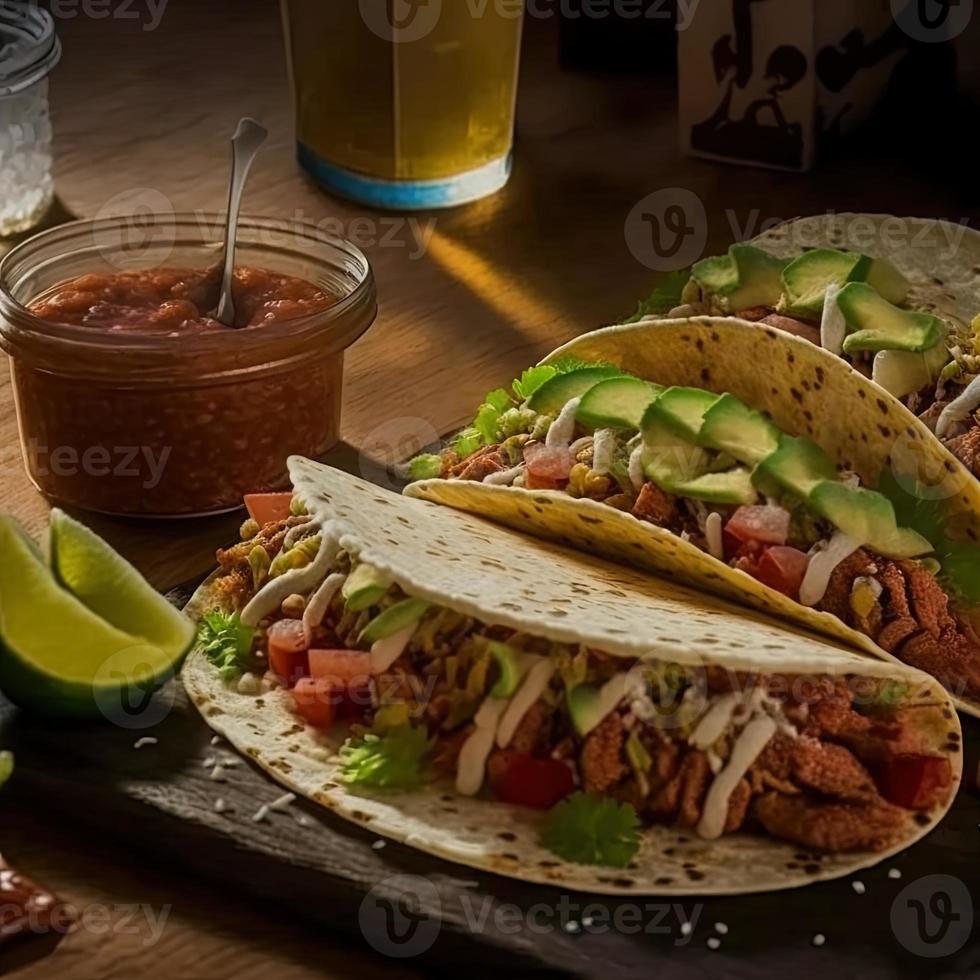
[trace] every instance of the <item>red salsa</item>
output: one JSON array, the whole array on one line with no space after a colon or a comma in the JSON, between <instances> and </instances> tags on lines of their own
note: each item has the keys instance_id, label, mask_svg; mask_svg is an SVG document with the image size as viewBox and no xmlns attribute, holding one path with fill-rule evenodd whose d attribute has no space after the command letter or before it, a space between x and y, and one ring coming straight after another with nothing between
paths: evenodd
<instances>
[{"instance_id":1,"label":"red salsa","mask_svg":"<svg viewBox=\"0 0 980 980\"><path fill-rule=\"evenodd\" d=\"M86 274L59 285L29 304L30 311L45 321L117 332L174 335L220 331L230 329L212 316L218 305L221 276L221 268L215 266L203 270L164 268L106 274ZM236 312L235 327L253 329L319 313L336 303L338 299L306 280L248 267L239 267L235 272L233 291Z\"/></svg>"}]
</instances>

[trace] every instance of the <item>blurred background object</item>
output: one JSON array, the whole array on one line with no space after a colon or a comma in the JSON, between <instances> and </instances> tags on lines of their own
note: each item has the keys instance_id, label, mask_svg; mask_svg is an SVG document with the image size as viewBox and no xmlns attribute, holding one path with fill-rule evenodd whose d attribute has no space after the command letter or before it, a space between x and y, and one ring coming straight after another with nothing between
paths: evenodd
<instances>
[{"instance_id":1,"label":"blurred background object","mask_svg":"<svg viewBox=\"0 0 980 980\"><path fill-rule=\"evenodd\" d=\"M865 123L879 107L890 112L899 103L903 137L924 136L957 98L955 42L971 24L972 0L731 0L697 5L686 27L678 23L681 145L691 153L710 158L791 170L811 170L821 154Z\"/></svg>"},{"instance_id":2,"label":"blurred background object","mask_svg":"<svg viewBox=\"0 0 980 980\"><path fill-rule=\"evenodd\" d=\"M352 200L380 207L407 209L453 206L478 199L499 190L510 176L516 94L524 9L521 0L498 0L478 8L462 2L413 4L383 0L284 0L283 11L296 106L300 163L326 188Z\"/></svg>"},{"instance_id":3,"label":"blurred background object","mask_svg":"<svg viewBox=\"0 0 980 980\"><path fill-rule=\"evenodd\" d=\"M0 238L25 231L39 223L52 203L54 193L51 172L51 129L49 117L47 75L60 59L61 48L50 14L33 3L0 0Z\"/></svg>"}]
</instances>

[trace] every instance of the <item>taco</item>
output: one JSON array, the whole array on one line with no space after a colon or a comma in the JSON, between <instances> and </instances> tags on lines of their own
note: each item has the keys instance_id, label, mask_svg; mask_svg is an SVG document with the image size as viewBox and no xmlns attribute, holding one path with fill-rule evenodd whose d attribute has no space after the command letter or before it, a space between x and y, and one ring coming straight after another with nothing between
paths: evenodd
<instances>
[{"instance_id":1,"label":"taco","mask_svg":"<svg viewBox=\"0 0 980 980\"><path fill-rule=\"evenodd\" d=\"M201 641L183 668L183 683L208 724L284 785L363 827L451 861L529 881L607 893L739 893L792 887L849 873L912 844L944 814L960 781L960 726L947 696L933 679L907 668L840 652L831 644L670 583L542 543L445 508L395 495L325 466L293 458L294 507L275 520L243 528L244 541L218 554L220 567L188 607L201 624Z\"/></svg>"},{"instance_id":2,"label":"taco","mask_svg":"<svg viewBox=\"0 0 980 980\"><path fill-rule=\"evenodd\" d=\"M910 664L937 677L970 713L980 714L980 641L975 630L980 596L980 484L919 422L843 361L804 340L733 318L701 318L642 323L598 331L575 340L523 375L510 390L491 392L474 421L443 453L413 459L410 494L461 508L512 526L685 581L836 637L860 649Z\"/></svg>"},{"instance_id":3,"label":"taco","mask_svg":"<svg viewBox=\"0 0 980 980\"><path fill-rule=\"evenodd\" d=\"M698 261L670 316L730 315L785 330L841 356L908 408L975 476L980 477L980 349L977 315L980 310L980 232L950 222L879 215L839 214L801 219L773 228L750 243L733 245L727 255Z\"/></svg>"}]
</instances>

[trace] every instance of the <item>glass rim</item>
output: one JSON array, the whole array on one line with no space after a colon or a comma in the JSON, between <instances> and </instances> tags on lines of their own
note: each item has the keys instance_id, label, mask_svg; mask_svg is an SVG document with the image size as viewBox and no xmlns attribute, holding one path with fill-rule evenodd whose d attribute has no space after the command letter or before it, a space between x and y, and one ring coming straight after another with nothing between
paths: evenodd
<instances>
[{"instance_id":1,"label":"glass rim","mask_svg":"<svg viewBox=\"0 0 980 980\"><path fill-rule=\"evenodd\" d=\"M279 244L251 242L269 252L295 256L298 260L313 261L353 275L354 287L324 311L279 322L271 328L239 329L199 333L177 338L159 334L117 333L79 325L59 323L39 317L14 295L15 281L11 281L21 267L31 268L30 257L39 249L65 242L64 256L79 252L78 239L93 241L96 232L125 227L133 215L120 215L115 217L77 220L37 233L11 250L0 261L0 339L13 350L7 351L17 357L17 348L34 341L43 346L80 352L141 352L149 356L179 351L180 358L214 355L241 357L253 363L256 358L283 359L274 352L325 332L376 303L376 288L371 264L362 251L348 240L325 235L311 223L290 221L288 235L296 241L289 247ZM169 247L207 248L222 244L219 239L209 240L200 234L203 221L211 228L224 228L225 215L202 212L185 212L166 216L156 227L173 227L175 234ZM250 232L283 233L282 221L242 216L239 223L239 245ZM371 324L361 317L352 331L338 331L338 347L351 345ZM329 249L333 255L316 256L314 248ZM178 234L182 228L196 230L197 234ZM46 264L56 265L60 256L53 256Z\"/></svg>"}]
</instances>

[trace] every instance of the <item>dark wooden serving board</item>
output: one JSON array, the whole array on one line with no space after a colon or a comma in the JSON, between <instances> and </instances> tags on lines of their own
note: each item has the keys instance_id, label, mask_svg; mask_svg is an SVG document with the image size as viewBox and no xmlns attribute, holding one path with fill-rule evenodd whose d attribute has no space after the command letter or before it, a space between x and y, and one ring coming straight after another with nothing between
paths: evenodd
<instances>
[{"instance_id":1,"label":"dark wooden serving board","mask_svg":"<svg viewBox=\"0 0 980 980\"><path fill-rule=\"evenodd\" d=\"M445 863L393 842L378 848L378 837L300 799L260 823L251 819L260 805L276 800L285 791L244 759L224 770L224 781L214 782L205 761L217 755L237 758L227 744L212 745L212 734L175 681L153 701L162 717L147 728L145 716L126 728L115 725L51 726L0 703L3 743L17 754L17 775L5 792L27 795L33 805L50 806L119 839L147 858L182 864L190 874L206 876L308 918L312 929L349 933L352 941L388 956L419 957L412 964L434 971L520 975L540 970L626 980L633 978L724 976L742 978L806 975L866 978L980 972L980 929L964 942L956 936L973 913L971 896L980 896L980 797L975 780L980 753L980 723L965 719L964 786L949 816L926 839L896 858L854 876L866 886L865 894L856 894L849 878L786 892L732 898L615 900L535 886ZM950 895L952 913L961 917L935 946L916 939L915 901L928 905L940 891ZM948 953L938 958L918 955L916 948ZM135 742L147 735L158 741L136 749ZM690 937L680 933L683 920L693 923ZM707 946L709 936L721 939L719 950ZM818 932L827 938L820 948L811 942ZM214 808L219 796L227 805L223 813ZM927 916L926 929L943 930ZM716 932L715 923L725 923L727 934Z\"/></svg>"}]
</instances>

